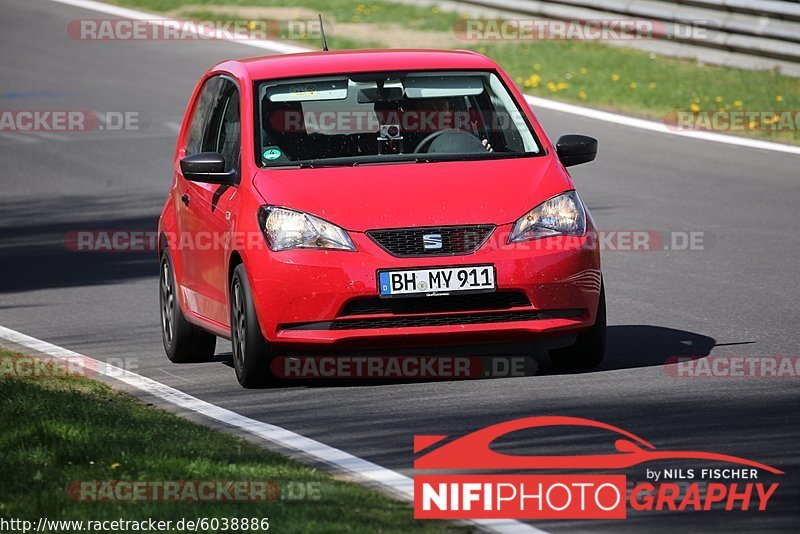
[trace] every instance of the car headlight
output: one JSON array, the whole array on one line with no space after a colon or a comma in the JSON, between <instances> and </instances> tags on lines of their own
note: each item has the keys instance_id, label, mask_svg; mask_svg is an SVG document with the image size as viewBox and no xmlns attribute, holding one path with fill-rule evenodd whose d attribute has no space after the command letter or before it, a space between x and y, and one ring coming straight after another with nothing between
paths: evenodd
<instances>
[{"instance_id":1,"label":"car headlight","mask_svg":"<svg viewBox=\"0 0 800 534\"><path fill-rule=\"evenodd\" d=\"M260 227L267 241L269 248L274 251L280 251L295 248L327 249L355 251L356 247L345 230L327 221L306 213L272 206L263 206L259 212Z\"/></svg>"},{"instance_id":2,"label":"car headlight","mask_svg":"<svg viewBox=\"0 0 800 534\"><path fill-rule=\"evenodd\" d=\"M582 236L586 230L586 218L584 206L575 190L563 193L544 202L527 213L516 222L509 238L509 243L531 240L545 237L562 235L573 236Z\"/></svg>"}]
</instances>

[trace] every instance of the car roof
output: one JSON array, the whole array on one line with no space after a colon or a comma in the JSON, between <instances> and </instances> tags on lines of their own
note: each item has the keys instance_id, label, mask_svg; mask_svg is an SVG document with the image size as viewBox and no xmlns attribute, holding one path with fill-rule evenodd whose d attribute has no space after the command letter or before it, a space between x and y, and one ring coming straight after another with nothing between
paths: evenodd
<instances>
[{"instance_id":1,"label":"car roof","mask_svg":"<svg viewBox=\"0 0 800 534\"><path fill-rule=\"evenodd\" d=\"M370 50L356 50L303 53L267 56L222 63L217 68L225 68L226 64L237 63L246 69L252 80L337 74L347 74L363 72L377 72L391 70L494 70L498 67L492 60L475 52L463 50L419 50L374 49Z\"/></svg>"}]
</instances>

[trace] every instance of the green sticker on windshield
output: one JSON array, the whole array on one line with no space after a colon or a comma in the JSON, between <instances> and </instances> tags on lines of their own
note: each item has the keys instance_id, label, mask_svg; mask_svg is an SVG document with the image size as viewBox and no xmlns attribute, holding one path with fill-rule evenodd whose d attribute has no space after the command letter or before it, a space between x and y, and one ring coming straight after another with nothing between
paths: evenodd
<instances>
[{"instance_id":1,"label":"green sticker on windshield","mask_svg":"<svg viewBox=\"0 0 800 534\"><path fill-rule=\"evenodd\" d=\"M282 156L282 153L279 148L275 147L269 147L263 152L262 156L263 160L268 161L276 160Z\"/></svg>"}]
</instances>

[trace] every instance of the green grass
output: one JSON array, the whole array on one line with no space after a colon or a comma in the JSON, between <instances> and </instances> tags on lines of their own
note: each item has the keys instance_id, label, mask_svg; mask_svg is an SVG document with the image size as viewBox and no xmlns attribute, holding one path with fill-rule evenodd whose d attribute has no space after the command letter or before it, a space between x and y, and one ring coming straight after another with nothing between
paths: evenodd
<instances>
[{"instance_id":1,"label":"green grass","mask_svg":"<svg viewBox=\"0 0 800 534\"><path fill-rule=\"evenodd\" d=\"M233 8L237 6L284 7L306 8L322 14L334 26L329 41L333 49L373 47L382 43L379 37L358 40L351 35L337 35L336 23L353 23L377 25L373 36L385 36L394 26L429 32L430 37L451 36L453 47L471 49L490 56L506 69L526 93L659 120L673 110L716 111L737 110L775 112L800 110L800 79L765 71L747 71L699 64L695 61L667 58L637 50L617 47L595 42L557 41L496 43L490 42L460 41L454 37L453 27L465 15L436 9L381 0L362 2L355 0L233 0L222 3L218 0L113 0L119 4L154 11L170 11L186 17L211 18L237 18L232 14L210 13L201 6ZM781 142L800 143L800 134L797 130L775 131L755 129L745 134ZM431 46L420 38L418 47Z\"/></svg>"},{"instance_id":2,"label":"green grass","mask_svg":"<svg viewBox=\"0 0 800 534\"><path fill-rule=\"evenodd\" d=\"M177 521L181 518L269 518L270 532L441 532L455 528L445 523L414 522L411 507L356 485L336 480L326 474L265 450L251 443L190 422L168 412L146 405L134 397L87 378L7 378L0 374L0 460L4 473L0 480L0 518L17 518L35 521L42 516L52 519L77 520L152 519ZM65 488L72 482L81 480L269 480L284 488L288 482L313 483L319 490L319 500L303 502L280 501L264 503L163 503L155 502L85 503L69 499ZM0 349L0 363L21 357Z\"/></svg>"}]
</instances>

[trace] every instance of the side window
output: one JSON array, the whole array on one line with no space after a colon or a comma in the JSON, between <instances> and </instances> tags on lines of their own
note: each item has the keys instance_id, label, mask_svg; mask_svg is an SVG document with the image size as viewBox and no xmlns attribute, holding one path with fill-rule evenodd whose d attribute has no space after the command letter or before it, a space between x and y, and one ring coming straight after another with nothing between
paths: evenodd
<instances>
[{"instance_id":1,"label":"side window","mask_svg":"<svg viewBox=\"0 0 800 534\"><path fill-rule=\"evenodd\" d=\"M194 110L188 136L186 149L187 155L202 152L203 140L206 131L207 131L212 112L218 99L219 92L223 79L218 76L207 79L204 84L197 98L197 103Z\"/></svg>"},{"instance_id":2,"label":"side window","mask_svg":"<svg viewBox=\"0 0 800 534\"><path fill-rule=\"evenodd\" d=\"M218 152L224 157L226 164L226 171L237 170L239 165L240 139L239 93L234 83L226 79L222 79L219 95L203 138L202 147L203 152Z\"/></svg>"},{"instance_id":3,"label":"side window","mask_svg":"<svg viewBox=\"0 0 800 534\"><path fill-rule=\"evenodd\" d=\"M217 151L224 157L226 164L226 171L237 170L238 172L240 155L240 128L239 103L239 92L232 83L233 88L227 101L223 115L218 136Z\"/></svg>"}]
</instances>

